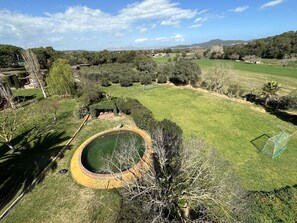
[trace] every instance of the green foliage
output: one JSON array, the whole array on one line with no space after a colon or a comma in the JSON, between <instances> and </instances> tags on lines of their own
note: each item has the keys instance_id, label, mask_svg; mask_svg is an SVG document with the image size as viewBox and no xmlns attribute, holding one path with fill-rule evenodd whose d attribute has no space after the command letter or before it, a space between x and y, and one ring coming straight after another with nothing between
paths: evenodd
<instances>
[{"instance_id":1,"label":"green foliage","mask_svg":"<svg viewBox=\"0 0 297 223\"><path fill-rule=\"evenodd\" d=\"M227 95L230 97L242 97L242 96L244 92L243 88L238 84L237 83L233 83L229 85L227 91Z\"/></svg>"},{"instance_id":2,"label":"green foliage","mask_svg":"<svg viewBox=\"0 0 297 223\"><path fill-rule=\"evenodd\" d=\"M152 58L147 57L143 57L143 58L138 59L135 64L136 64L137 69L142 72L154 73L156 70L157 65L156 62L151 59Z\"/></svg>"},{"instance_id":3,"label":"green foliage","mask_svg":"<svg viewBox=\"0 0 297 223\"><path fill-rule=\"evenodd\" d=\"M286 32L282 34L271 37L256 40L249 42L246 44L239 44L232 46L228 46L224 47L224 58L231 58L231 54L238 54L240 58L241 58L247 55L254 55L258 57L265 58L275 58L282 59L285 55L289 54L293 54L297 52L297 40L296 42L297 35L297 31L289 31L291 32Z\"/></svg>"},{"instance_id":4,"label":"green foliage","mask_svg":"<svg viewBox=\"0 0 297 223\"><path fill-rule=\"evenodd\" d=\"M152 84L152 77L150 75L146 74L142 74L140 77L140 83L143 85L148 85Z\"/></svg>"},{"instance_id":5,"label":"green foliage","mask_svg":"<svg viewBox=\"0 0 297 223\"><path fill-rule=\"evenodd\" d=\"M297 185L292 187L287 187L276 190L269 192L251 192L251 196L253 204L252 206L253 212L251 222L278 222L295 223L297 218Z\"/></svg>"},{"instance_id":6,"label":"green foliage","mask_svg":"<svg viewBox=\"0 0 297 223\"><path fill-rule=\"evenodd\" d=\"M132 111L132 109L140 109L142 108L142 104L136 99L130 98L118 98L116 101L116 105L119 110L125 114L130 115Z\"/></svg>"},{"instance_id":7,"label":"green foliage","mask_svg":"<svg viewBox=\"0 0 297 223\"><path fill-rule=\"evenodd\" d=\"M140 81L140 74L137 72L135 71L131 73L131 79L133 83L141 82Z\"/></svg>"},{"instance_id":8,"label":"green foliage","mask_svg":"<svg viewBox=\"0 0 297 223\"><path fill-rule=\"evenodd\" d=\"M132 86L132 80L130 76L121 76L119 79L120 86L123 87L127 87Z\"/></svg>"},{"instance_id":9,"label":"green foliage","mask_svg":"<svg viewBox=\"0 0 297 223\"><path fill-rule=\"evenodd\" d=\"M13 67L17 67L19 62L20 62L21 55L20 52L21 48L14 46L10 45L6 45L0 44L0 67L3 68Z\"/></svg>"},{"instance_id":10,"label":"green foliage","mask_svg":"<svg viewBox=\"0 0 297 223\"><path fill-rule=\"evenodd\" d=\"M174 67L172 75L169 80L173 83L178 84L189 84L190 82L193 84L197 82L200 75L201 75L201 71L199 66L191 61L185 60L178 60L174 66Z\"/></svg>"},{"instance_id":11,"label":"green foliage","mask_svg":"<svg viewBox=\"0 0 297 223\"><path fill-rule=\"evenodd\" d=\"M116 101L117 108L122 112L125 114L130 115L133 119L135 123L139 128L147 130L150 130L155 123L152 112L147 108L140 103L137 99L127 98L118 98Z\"/></svg>"},{"instance_id":12,"label":"green foliage","mask_svg":"<svg viewBox=\"0 0 297 223\"><path fill-rule=\"evenodd\" d=\"M262 88L264 94L271 95L276 95L277 91L279 91L280 87L278 83L276 81L273 81L269 82L265 84L264 83L263 90Z\"/></svg>"},{"instance_id":13,"label":"green foliage","mask_svg":"<svg viewBox=\"0 0 297 223\"><path fill-rule=\"evenodd\" d=\"M151 130L151 128L154 124L155 120L154 120L152 112L148 109L146 107L142 106L141 108L132 108L131 113L131 117L132 117L134 121L137 126L138 127L145 130Z\"/></svg>"},{"instance_id":14,"label":"green foliage","mask_svg":"<svg viewBox=\"0 0 297 223\"><path fill-rule=\"evenodd\" d=\"M162 74L160 74L157 79L157 83L167 83L167 76Z\"/></svg>"},{"instance_id":15,"label":"green foliage","mask_svg":"<svg viewBox=\"0 0 297 223\"><path fill-rule=\"evenodd\" d=\"M76 118L80 119L84 118L88 113L89 115L89 111L88 107L84 106L80 107L76 107L73 113Z\"/></svg>"},{"instance_id":16,"label":"green foliage","mask_svg":"<svg viewBox=\"0 0 297 223\"><path fill-rule=\"evenodd\" d=\"M119 83L120 77L121 76L117 73L112 73L109 75L109 79L112 83L116 84Z\"/></svg>"},{"instance_id":17,"label":"green foliage","mask_svg":"<svg viewBox=\"0 0 297 223\"><path fill-rule=\"evenodd\" d=\"M159 129L162 131L162 135L165 148L165 149L168 154L167 158L173 159L178 158L179 147L181 146L183 133L182 129L174 122L170 120L166 119L163 120L158 122L157 122L153 129ZM173 153L175 154L170 154Z\"/></svg>"},{"instance_id":18,"label":"green foliage","mask_svg":"<svg viewBox=\"0 0 297 223\"><path fill-rule=\"evenodd\" d=\"M91 103L99 101L102 97L102 93L98 87L95 83L90 81L87 79L82 79L78 86L79 99L84 105L88 105Z\"/></svg>"},{"instance_id":19,"label":"green foliage","mask_svg":"<svg viewBox=\"0 0 297 223\"><path fill-rule=\"evenodd\" d=\"M110 86L110 83L108 78L102 78L101 82L101 86L106 87Z\"/></svg>"},{"instance_id":20,"label":"green foliage","mask_svg":"<svg viewBox=\"0 0 297 223\"><path fill-rule=\"evenodd\" d=\"M67 60L63 59L58 59L58 60L54 62L49 74L49 75L46 80L49 90L54 94L62 96L71 96L75 95L76 91L75 88L75 84L71 68Z\"/></svg>"},{"instance_id":21,"label":"green foliage","mask_svg":"<svg viewBox=\"0 0 297 223\"><path fill-rule=\"evenodd\" d=\"M60 54L51 47L40 47L38 48L32 48L32 50L36 55L38 59L41 69L45 69L49 67L53 62L54 61L55 57L59 55Z\"/></svg>"}]
</instances>

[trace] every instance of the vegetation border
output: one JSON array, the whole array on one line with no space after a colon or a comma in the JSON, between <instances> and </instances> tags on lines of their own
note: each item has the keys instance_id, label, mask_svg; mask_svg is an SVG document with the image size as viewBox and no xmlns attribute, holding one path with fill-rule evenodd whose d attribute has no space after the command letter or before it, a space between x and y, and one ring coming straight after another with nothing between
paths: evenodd
<instances>
[{"instance_id":1,"label":"vegetation border","mask_svg":"<svg viewBox=\"0 0 297 223\"><path fill-rule=\"evenodd\" d=\"M112 129L101 132L96 134L88 139L78 147L73 156L71 160L71 169L72 177L80 184L87 187L98 189L108 189L124 187L127 184L135 181L136 179L141 177L143 172L148 171L151 165L152 161L151 156L152 152L151 147L151 139L148 133L138 128L132 127L127 127L119 129ZM112 174L99 174L88 171L81 163L81 158L82 152L85 147L89 143L94 139L102 135L113 132L117 132L120 131L130 131L135 133L139 135L144 139L145 143L145 150L144 154L137 164L129 169L124 171Z\"/></svg>"}]
</instances>

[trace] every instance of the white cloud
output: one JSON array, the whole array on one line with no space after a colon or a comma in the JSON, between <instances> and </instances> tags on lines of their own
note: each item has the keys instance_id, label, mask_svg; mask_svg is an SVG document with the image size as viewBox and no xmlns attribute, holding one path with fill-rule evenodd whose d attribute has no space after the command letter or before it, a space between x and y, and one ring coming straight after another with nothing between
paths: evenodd
<instances>
[{"instance_id":1,"label":"white cloud","mask_svg":"<svg viewBox=\"0 0 297 223\"><path fill-rule=\"evenodd\" d=\"M139 26L135 28L141 33L146 33L148 30L149 29L144 26Z\"/></svg>"},{"instance_id":2,"label":"white cloud","mask_svg":"<svg viewBox=\"0 0 297 223\"><path fill-rule=\"evenodd\" d=\"M240 6L233 9L228 10L232 12L239 13L245 11L250 7L248 6Z\"/></svg>"},{"instance_id":3,"label":"white cloud","mask_svg":"<svg viewBox=\"0 0 297 223\"><path fill-rule=\"evenodd\" d=\"M145 1L135 3L127 6L127 7L121 10L118 16L123 20L126 21L146 19L159 19L164 20L179 21L185 19L190 19L196 16L198 10L183 9L178 7L178 3L171 3L170 0L143 0Z\"/></svg>"},{"instance_id":4,"label":"white cloud","mask_svg":"<svg viewBox=\"0 0 297 223\"><path fill-rule=\"evenodd\" d=\"M207 21L208 18L206 17L199 17L195 19L194 22L195 23L199 23Z\"/></svg>"},{"instance_id":5,"label":"white cloud","mask_svg":"<svg viewBox=\"0 0 297 223\"><path fill-rule=\"evenodd\" d=\"M55 43L56 42L60 42L65 38L61 36L52 36L54 37L49 37L48 39L49 41Z\"/></svg>"},{"instance_id":6,"label":"white cloud","mask_svg":"<svg viewBox=\"0 0 297 223\"><path fill-rule=\"evenodd\" d=\"M178 34L173 35L168 37L158 37L153 40L156 42L173 42L171 41L178 42L184 42L185 40L183 36L184 35Z\"/></svg>"},{"instance_id":7,"label":"white cloud","mask_svg":"<svg viewBox=\"0 0 297 223\"><path fill-rule=\"evenodd\" d=\"M173 26L177 27L179 25L179 21L177 20L165 20L161 22L160 25L167 26Z\"/></svg>"},{"instance_id":8,"label":"white cloud","mask_svg":"<svg viewBox=\"0 0 297 223\"><path fill-rule=\"evenodd\" d=\"M262 9L270 7L273 7L280 4L284 2L284 0L273 0L271 1L270 1L264 4L259 8Z\"/></svg>"},{"instance_id":9,"label":"white cloud","mask_svg":"<svg viewBox=\"0 0 297 223\"><path fill-rule=\"evenodd\" d=\"M63 12L55 13L46 13L42 16L34 16L27 14L0 9L0 39L18 40L21 42L36 42L42 40L61 41L62 39L57 39L57 36L65 36L64 41L66 37L75 33L90 33L94 32L107 33L113 36L121 36L133 29L133 25L142 21L147 21L153 24L152 27L146 26L141 27L137 30L141 33L145 33L150 29L155 28L158 24L170 26L177 26L181 21L193 18L204 11L199 12L196 10L181 8L178 3L175 3L170 0L144 0L127 6L114 15L104 12L99 9L94 9L84 6L76 6L70 7Z\"/></svg>"},{"instance_id":10,"label":"white cloud","mask_svg":"<svg viewBox=\"0 0 297 223\"><path fill-rule=\"evenodd\" d=\"M172 42L184 42L185 40L183 35L179 34L172 34L174 35L164 37L150 38L151 39L147 38L139 38L134 41L136 43L153 42L159 43Z\"/></svg>"},{"instance_id":11,"label":"white cloud","mask_svg":"<svg viewBox=\"0 0 297 223\"><path fill-rule=\"evenodd\" d=\"M191 28L198 28L202 26L202 24L200 23L196 23L198 24L193 24L193 25L189 27Z\"/></svg>"},{"instance_id":12,"label":"white cloud","mask_svg":"<svg viewBox=\"0 0 297 223\"><path fill-rule=\"evenodd\" d=\"M145 42L149 40L148 38L139 38L134 41L136 43L141 43Z\"/></svg>"}]
</instances>

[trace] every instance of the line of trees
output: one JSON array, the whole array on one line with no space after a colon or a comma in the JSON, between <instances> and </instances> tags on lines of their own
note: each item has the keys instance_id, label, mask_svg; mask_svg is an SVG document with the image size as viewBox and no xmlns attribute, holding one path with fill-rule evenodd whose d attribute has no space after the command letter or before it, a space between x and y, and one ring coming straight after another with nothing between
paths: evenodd
<instances>
[{"instance_id":1,"label":"line of trees","mask_svg":"<svg viewBox=\"0 0 297 223\"><path fill-rule=\"evenodd\" d=\"M271 37L256 40L250 42L246 44L240 44L232 46L224 46L224 54L223 58L228 59L232 59L236 57L240 59L248 55L254 55L261 58L271 58L282 59L289 55L296 54L297 50L297 32L292 31L290 32L286 32L282 34Z\"/></svg>"}]
</instances>

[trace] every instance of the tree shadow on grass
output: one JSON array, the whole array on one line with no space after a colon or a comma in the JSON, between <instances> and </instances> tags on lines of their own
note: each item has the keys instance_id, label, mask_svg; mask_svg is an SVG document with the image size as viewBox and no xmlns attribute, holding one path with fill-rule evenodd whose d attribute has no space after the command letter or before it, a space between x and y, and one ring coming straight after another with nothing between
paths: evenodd
<instances>
[{"instance_id":1,"label":"tree shadow on grass","mask_svg":"<svg viewBox=\"0 0 297 223\"><path fill-rule=\"evenodd\" d=\"M293 124L293 125L297 125L297 115L290 114L284 111L279 110L275 109L266 108L266 111L273 115L274 115L278 118L282 120Z\"/></svg>"},{"instance_id":2,"label":"tree shadow on grass","mask_svg":"<svg viewBox=\"0 0 297 223\"><path fill-rule=\"evenodd\" d=\"M66 141L69 137L65 137L65 132L49 132L24 145L20 148L14 153L8 152L0 158L0 210L13 199L18 193L26 190L29 185L33 182L34 178L38 176L49 163L50 163L51 159L59 153L63 147L62 143ZM24 136L25 138L26 133L25 133L20 136L16 137L20 142ZM53 165L54 166L51 167L53 171L57 165ZM40 182L44 179L40 179L39 183Z\"/></svg>"}]
</instances>

